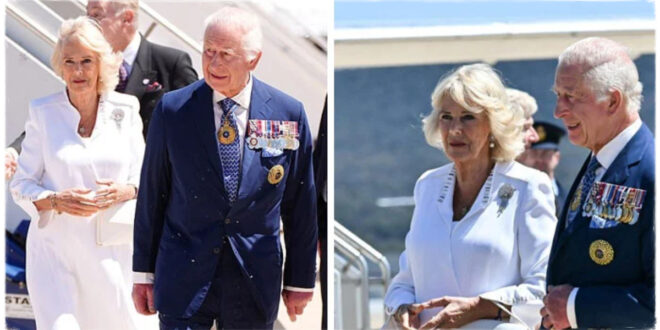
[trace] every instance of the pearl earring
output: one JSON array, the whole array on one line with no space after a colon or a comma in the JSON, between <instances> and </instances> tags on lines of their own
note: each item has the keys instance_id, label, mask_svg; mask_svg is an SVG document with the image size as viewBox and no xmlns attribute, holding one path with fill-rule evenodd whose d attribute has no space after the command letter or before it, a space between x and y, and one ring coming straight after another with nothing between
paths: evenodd
<instances>
[{"instance_id":1,"label":"pearl earring","mask_svg":"<svg viewBox=\"0 0 660 330\"><path fill-rule=\"evenodd\" d=\"M491 135L489 138L490 143L489 144L489 148L491 148L491 149L495 147L495 140L493 136Z\"/></svg>"}]
</instances>

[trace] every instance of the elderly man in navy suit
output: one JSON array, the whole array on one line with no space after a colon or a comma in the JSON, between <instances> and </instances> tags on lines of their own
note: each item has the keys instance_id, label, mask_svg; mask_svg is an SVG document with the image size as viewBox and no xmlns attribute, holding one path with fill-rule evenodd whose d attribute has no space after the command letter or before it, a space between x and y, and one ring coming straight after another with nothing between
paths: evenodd
<instances>
[{"instance_id":1,"label":"elderly man in navy suit","mask_svg":"<svg viewBox=\"0 0 660 330\"><path fill-rule=\"evenodd\" d=\"M280 291L291 319L301 313L312 295L315 277L315 256L317 237L316 203L312 161L312 141L304 109L300 102L255 78L251 73L256 67L261 56L261 32L256 15L235 7L223 7L207 19L204 37L203 67L204 79L178 90L165 94L153 113L141 177L135 224L133 266L136 282L133 291L133 299L139 312L146 314L158 311L162 329L210 329L214 322L219 329L272 329L277 314ZM284 227L286 259L280 245L280 217Z\"/></svg>"},{"instance_id":2,"label":"elderly man in navy suit","mask_svg":"<svg viewBox=\"0 0 660 330\"><path fill-rule=\"evenodd\" d=\"M547 276L548 290L541 313L544 328L648 328L654 325L655 298L654 293L654 137L638 114L642 98L642 85L639 81L636 66L622 45L604 38L588 38L573 44L561 54L556 72L554 89L557 96L556 117L562 120L567 129L569 140L574 144L586 147L591 151L572 187L558 223L550 256Z\"/></svg>"}]
</instances>

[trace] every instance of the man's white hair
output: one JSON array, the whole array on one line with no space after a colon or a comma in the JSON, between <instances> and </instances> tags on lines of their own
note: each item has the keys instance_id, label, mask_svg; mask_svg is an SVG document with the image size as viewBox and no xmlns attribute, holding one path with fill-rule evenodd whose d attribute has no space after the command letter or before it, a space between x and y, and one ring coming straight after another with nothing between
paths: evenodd
<instances>
[{"instance_id":1,"label":"man's white hair","mask_svg":"<svg viewBox=\"0 0 660 330\"><path fill-rule=\"evenodd\" d=\"M137 32L137 30L139 28L138 24L139 4L139 0L107 0L108 5L113 8L115 17L121 15L128 10L131 10L134 14L134 18L132 22L133 26Z\"/></svg>"},{"instance_id":2,"label":"man's white hair","mask_svg":"<svg viewBox=\"0 0 660 330\"><path fill-rule=\"evenodd\" d=\"M533 114L537 112L538 108L537 102L532 96L527 93L523 91L511 88L507 88L506 93L511 107L515 107L524 114L524 118L527 119L533 116Z\"/></svg>"},{"instance_id":3,"label":"man's white hair","mask_svg":"<svg viewBox=\"0 0 660 330\"><path fill-rule=\"evenodd\" d=\"M595 93L599 103L605 100L616 89L622 93L627 110L631 113L638 112L641 107L643 85L639 80L637 68L631 58L628 49L620 44L606 38L592 37L578 41L567 48L559 57L558 72L561 67L576 65L580 67L585 84Z\"/></svg>"},{"instance_id":4,"label":"man's white hair","mask_svg":"<svg viewBox=\"0 0 660 330\"><path fill-rule=\"evenodd\" d=\"M262 49L262 32L259 20L255 14L237 7L231 6L226 6L221 8L205 19L205 32L210 26L232 28L237 29L242 32L242 44L243 50L247 53L249 61L255 58Z\"/></svg>"}]
</instances>

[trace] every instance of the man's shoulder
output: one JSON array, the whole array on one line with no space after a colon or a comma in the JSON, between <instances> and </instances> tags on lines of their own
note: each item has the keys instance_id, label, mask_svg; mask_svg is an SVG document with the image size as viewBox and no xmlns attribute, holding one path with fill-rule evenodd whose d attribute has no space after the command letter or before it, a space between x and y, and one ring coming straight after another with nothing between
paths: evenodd
<instances>
[{"instance_id":1,"label":"man's shoulder","mask_svg":"<svg viewBox=\"0 0 660 330\"><path fill-rule=\"evenodd\" d=\"M142 39L144 46L149 48L152 59L158 62L163 61L167 62L174 61L183 56L187 56L187 53L181 50L166 46L155 43L145 39Z\"/></svg>"},{"instance_id":2,"label":"man's shoulder","mask_svg":"<svg viewBox=\"0 0 660 330\"><path fill-rule=\"evenodd\" d=\"M179 108L185 103L192 98L194 94L203 89L210 89L203 79L201 79L189 85L179 89L165 93L161 100L164 106L171 108Z\"/></svg>"},{"instance_id":3,"label":"man's shoulder","mask_svg":"<svg viewBox=\"0 0 660 330\"><path fill-rule=\"evenodd\" d=\"M260 93L264 95L269 99L268 104L276 108L287 109L302 109L302 102L301 102L293 97L278 89L254 77L253 88L253 93Z\"/></svg>"}]
</instances>

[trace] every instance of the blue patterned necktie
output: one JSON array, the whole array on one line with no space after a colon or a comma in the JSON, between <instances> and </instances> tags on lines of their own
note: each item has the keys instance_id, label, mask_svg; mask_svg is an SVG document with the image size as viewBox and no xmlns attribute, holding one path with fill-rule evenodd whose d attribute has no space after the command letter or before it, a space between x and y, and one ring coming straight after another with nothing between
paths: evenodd
<instances>
[{"instance_id":1,"label":"blue patterned necktie","mask_svg":"<svg viewBox=\"0 0 660 330\"><path fill-rule=\"evenodd\" d=\"M238 188L240 156L238 130L236 122L236 117L234 111L236 103L228 97L219 102L224 114L221 121L221 128L228 119L229 126L234 129L235 135L234 140L227 144L219 143L219 148L223 174L224 185L229 197L230 202L232 203L236 200Z\"/></svg>"},{"instance_id":2,"label":"blue patterned necktie","mask_svg":"<svg viewBox=\"0 0 660 330\"><path fill-rule=\"evenodd\" d=\"M591 159L586 170L581 183L581 190L580 195L581 199L577 210L569 212L566 225L568 227L576 217L578 213L581 213L581 209L588 198L588 195L595 180L596 174L596 170L601 167L601 166L594 154Z\"/></svg>"},{"instance_id":3,"label":"blue patterned necktie","mask_svg":"<svg viewBox=\"0 0 660 330\"><path fill-rule=\"evenodd\" d=\"M122 61L122 63L119 69L119 81L115 89L115 91L124 93L123 92L125 91L127 84L128 72L128 68L127 70L128 64L124 61Z\"/></svg>"}]
</instances>

